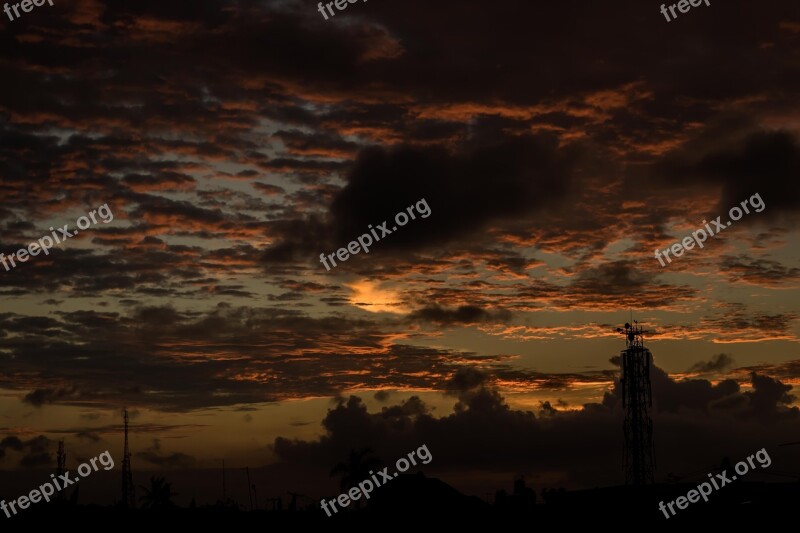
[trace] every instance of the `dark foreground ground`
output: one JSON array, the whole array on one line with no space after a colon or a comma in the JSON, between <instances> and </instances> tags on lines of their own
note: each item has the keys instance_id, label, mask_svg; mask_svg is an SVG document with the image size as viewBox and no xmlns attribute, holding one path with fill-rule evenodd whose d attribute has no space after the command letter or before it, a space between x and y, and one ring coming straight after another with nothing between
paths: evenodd
<instances>
[{"instance_id":1,"label":"dark foreground ground","mask_svg":"<svg viewBox=\"0 0 800 533\"><path fill-rule=\"evenodd\" d=\"M618 487L549 494L546 503L510 496L497 505L490 505L477 498L462 495L435 479L426 479L422 484L418 480L398 486L371 499L366 507L338 513L329 519L319 508L276 511L244 511L220 505L192 508L144 509L126 510L115 507L86 506L63 504L35 505L9 520L0 513L0 523L5 531L22 531L32 527L39 531L43 527L89 531L131 531L154 527L197 528L289 528L303 530L325 528L372 531L382 528L393 530L399 527L458 526L468 530L495 528L499 525L531 528L573 525L606 526L625 531L644 528L666 530L690 526L729 527L795 524L800 516L800 482L767 484L761 483L738 483L711 494L709 503L694 503L667 520L658 508L659 501L671 501L695 488L697 484L669 484L642 488Z\"/></svg>"}]
</instances>

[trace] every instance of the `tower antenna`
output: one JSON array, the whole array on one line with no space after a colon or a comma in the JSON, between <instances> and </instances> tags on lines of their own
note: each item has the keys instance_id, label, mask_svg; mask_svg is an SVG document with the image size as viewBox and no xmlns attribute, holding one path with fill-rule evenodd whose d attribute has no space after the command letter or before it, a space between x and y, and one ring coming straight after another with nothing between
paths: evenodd
<instances>
[{"instance_id":1,"label":"tower antenna","mask_svg":"<svg viewBox=\"0 0 800 533\"><path fill-rule=\"evenodd\" d=\"M633 324L627 322L623 329L617 327L617 332L624 333L626 340L626 348L621 351L622 372L621 381L622 394L625 417L623 425L624 437L624 465L626 484L633 485L653 484L654 480L655 458L652 433L653 424L648 411L652 406L652 394L650 376L652 356L649 350L643 345L643 335L650 332L641 329L637 321L632 320Z\"/></svg>"},{"instance_id":2,"label":"tower antenna","mask_svg":"<svg viewBox=\"0 0 800 533\"><path fill-rule=\"evenodd\" d=\"M135 487L132 480L131 459L131 454L129 446L128 432L129 428L129 415L126 407L123 411L124 421L124 448L122 468L122 495L121 504L123 508L135 508L136 504L135 495Z\"/></svg>"}]
</instances>

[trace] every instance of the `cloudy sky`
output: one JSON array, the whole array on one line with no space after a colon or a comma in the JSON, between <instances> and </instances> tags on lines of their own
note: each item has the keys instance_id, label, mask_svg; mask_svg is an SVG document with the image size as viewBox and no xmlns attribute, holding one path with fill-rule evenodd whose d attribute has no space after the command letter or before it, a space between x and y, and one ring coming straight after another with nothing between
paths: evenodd
<instances>
[{"instance_id":1,"label":"cloudy sky","mask_svg":"<svg viewBox=\"0 0 800 533\"><path fill-rule=\"evenodd\" d=\"M778 445L800 440L798 325L800 217L800 6L791 0L712 2L667 23L655 3L376 0L352 4L326 21L309 0L193 1L57 0L11 21L0 13L0 251L8 255L106 203L114 216L0 275L0 470L22 472L54 465L56 442L64 438L72 461L108 450L121 460L120 409L126 405L134 415L133 464L140 470L231 468L269 466L282 473L282 490L329 490L328 471L351 450L369 447L388 462L426 442L434 457L429 471L467 493L494 490L522 472L536 485L579 487L620 484L622 437L616 359L625 341L613 330L633 317L643 323L658 368L653 375L657 480L678 476L767 448L782 471L799 471L798 449ZM662 268L654 255L757 193L765 205ZM368 231L423 199L430 210L329 271L319 261Z\"/></svg>"}]
</instances>

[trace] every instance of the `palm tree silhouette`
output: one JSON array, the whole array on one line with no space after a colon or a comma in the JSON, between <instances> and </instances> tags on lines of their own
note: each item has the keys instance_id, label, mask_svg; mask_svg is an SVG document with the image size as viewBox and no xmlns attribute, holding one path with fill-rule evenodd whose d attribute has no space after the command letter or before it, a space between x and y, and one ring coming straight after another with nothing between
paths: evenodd
<instances>
[{"instance_id":1,"label":"palm tree silhouette","mask_svg":"<svg viewBox=\"0 0 800 533\"><path fill-rule=\"evenodd\" d=\"M341 491L345 492L350 488L357 485L360 482L370 477L370 470L374 470L383 464L377 457L369 457L373 452L369 447L358 451L354 450L350 451L347 461L337 464L330 472L331 476L341 475L340 486ZM360 507L360 499L356 503L356 508Z\"/></svg>"},{"instance_id":2,"label":"palm tree silhouette","mask_svg":"<svg viewBox=\"0 0 800 533\"><path fill-rule=\"evenodd\" d=\"M142 503L143 508L161 509L166 508L173 507L172 497L177 496L177 493L172 492L171 487L171 483L166 482L165 478L152 476L150 479L150 488L142 487L144 493L140 499Z\"/></svg>"}]
</instances>

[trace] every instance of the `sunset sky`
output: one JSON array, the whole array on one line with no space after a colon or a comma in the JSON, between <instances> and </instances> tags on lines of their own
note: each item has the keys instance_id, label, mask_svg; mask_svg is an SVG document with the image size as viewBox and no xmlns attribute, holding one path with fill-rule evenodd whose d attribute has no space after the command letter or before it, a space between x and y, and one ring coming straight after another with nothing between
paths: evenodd
<instances>
[{"instance_id":1,"label":"sunset sky","mask_svg":"<svg viewBox=\"0 0 800 533\"><path fill-rule=\"evenodd\" d=\"M373 0L354 4L325 21L311 0L217 1L54 0L11 22L0 12L0 249L6 256L107 203L113 217L0 275L0 470L23 477L54 466L57 441L64 438L72 467L108 448L121 466L121 407L132 411L133 469L179 477L212 468L265 467L275 488L323 493L338 485L327 474L350 450L370 447L387 462L427 443L434 458L427 471L468 494L495 490L522 472L536 486L584 487L621 484L622 413L615 381L624 338L614 330L632 318L644 325L657 368L653 377L657 481L768 448L781 471L800 472L800 448L777 445L800 440L800 304L800 6L796 1L714 1L667 23L655 2L582 2ZM329 271L318 260L360 236L424 198L431 216L414 220ZM765 204L662 268L654 255L757 193ZM211 489L195 494L200 502L220 497Z\"/></svg>"}]
</instances>

